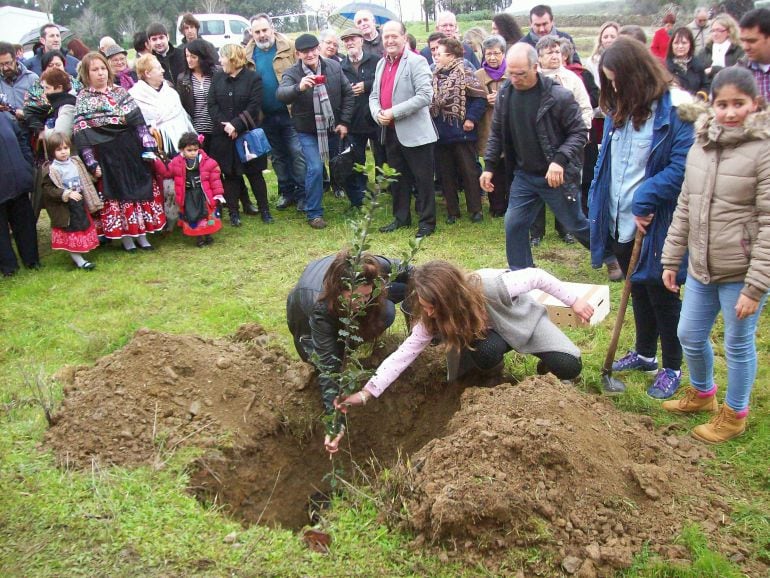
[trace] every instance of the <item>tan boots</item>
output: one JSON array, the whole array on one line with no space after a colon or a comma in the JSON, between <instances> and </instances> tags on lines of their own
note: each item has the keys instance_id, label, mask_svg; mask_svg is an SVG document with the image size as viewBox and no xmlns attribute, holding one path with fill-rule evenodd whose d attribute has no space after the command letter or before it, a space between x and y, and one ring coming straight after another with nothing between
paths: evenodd
<instances>
[{"instance_id":1,"label":"tan boots","mask_svg":"<svg viewBox=\"0 0 770 578\"><path fill-rule=\"evenodd\" d=\"M700 441L711 444L727 441L744 433L746 425L746 418L737 416L735 411L730 408L724 403L720 408L714 395L707 397L700 397L698 390L692 387L687 387L683 397L677 400L671 400L663 402L662 407L667 411L682 414L687 414L703 412L716 413L709 422L695 427L692 432L692 436Z\"/></svg>"},{"instance_id":2,"label":"tan boots","mask_svg":"<svg viewBox=\"0 0 770 578\"><path fill-rule=\"evenodd\" d=\"M737 416L735 411L730 408L725 404L721 405L719 413L712 418L710 422L695 427L691 433L694 438L706 443L713 444L724 442L739 436L745 432L746 422L746 418Z\"/></svg>"},{"instance_id":3,"label":"tan boots","mask_svg":"<svg viewBox=\"0 0 770 578\"><path fill-rule=\"evenodd\" d=\"M718 413L718 405L715 394L705 398L699 396L699 391L690 386L685 389L684 395L681 399L664 401L662 404L662 408L667 411L675 413L684 414L703 412Z\"/></svg>"}]
</instances>

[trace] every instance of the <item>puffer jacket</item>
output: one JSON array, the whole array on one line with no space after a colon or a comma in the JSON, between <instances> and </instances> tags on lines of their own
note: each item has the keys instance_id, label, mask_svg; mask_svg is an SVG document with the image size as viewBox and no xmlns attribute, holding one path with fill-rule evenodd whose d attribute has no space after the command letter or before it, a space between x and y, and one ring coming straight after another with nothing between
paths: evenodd
<instances>
[{"instance_id":1,"label":"puffer jacket","mask_svg":"<svg viewBox=\"0 0 770 578\"><path fill-rule=\"evenodd\" d=\"M714 122L713 111L702 112L696 124L696 142L688 155L684 183L663 250L662 261L664 269L679 271L684 253L689 250L688 274L702 283L737 282L744 281L743 294L758 301L770 286L770 110L750 114L743 127L725 128ZM699 111L694 105L680 109L680 115L691 118Z\"/></svg>"},{"instance_id":2,"label":"puffer jacket","mask_svg":"<svg viewBox=\"0 0 770 578\"><path fill-rule=\"evenodd\" d=\"M214 208L217 199L224 201L224 192L220 168L216 161L207 155L204 150L200 150L198 154L200 179L202 188L207 198L209 207ZM182 212L184 211L184 206L186 187L186 167L185 158L180 154L173 158L167 166L160 160L155 160L155 172L164 179L173 178L176 202Z\"/></svg>"}]
</instances>

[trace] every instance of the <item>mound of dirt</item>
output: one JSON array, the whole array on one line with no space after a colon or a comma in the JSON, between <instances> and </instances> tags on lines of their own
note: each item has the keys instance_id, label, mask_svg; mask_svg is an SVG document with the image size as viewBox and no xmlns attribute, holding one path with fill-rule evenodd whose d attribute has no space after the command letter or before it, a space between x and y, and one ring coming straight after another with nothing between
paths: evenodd
<instances>
[{"instance_id":1,"label":"mound of dirt","mask_svg":"<svg viewBox=\"0 0 770 578\"><path fill-rule=\"evenodd\" d=\"M701 522L718 544L720 538L716 529L728 521L729 509L722 497L724 491L697 466L700 459L711 455L708 449L685 438L656 435L650 418L619 412L607 401L585 395L554 379L532 378L515 385L504 384L492 389L468 388L461 397L461 408L446 426L446 435L429 442L411 458L411 467L399 466L383 491L401 497L396 518L409 511L405 524L419 534L418 543L426 541L473 545L488 562L497 550L504 559L508 549L535 547L562 567L563 572L584 576L606 575L628 566L644 544L668 559L687 558L687 549L671 544L686 522ZM534 563L529 572L544 571Z\"/></svg>"}]
</instances>

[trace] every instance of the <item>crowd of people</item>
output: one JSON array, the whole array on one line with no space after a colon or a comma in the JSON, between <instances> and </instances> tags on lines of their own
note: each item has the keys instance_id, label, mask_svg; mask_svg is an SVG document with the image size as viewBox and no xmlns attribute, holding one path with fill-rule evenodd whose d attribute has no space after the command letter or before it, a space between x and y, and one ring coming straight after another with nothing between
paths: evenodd
<instances>
[{"instance_id":1,"label":"crowd of people","mask_svg":"<svg viewBox=\"0 0 770 578\"><path fill-rule=\"evenodd\" d=\"M0 270L9 277L19 268L10 234L26 267L39 268L32 190L39 175L40 203L50 214L53 248L68 251L77 269L93 270L86 253L113 239L129 252L154 250L147 235L179 225L201 248L212 244L225 207L232 227L240 227L242 212L273 223L263 172L270 160L278 181L278 211L296 207L314 230L325 228L323 195L333 169L328 162L348 147L359 163L370 148L377 166L387 163L399 173L390 187L393 220L379 228L383 234L415 226L418 239L437 229L436 180L446 203L446 225L462 219L459 191L464 191L466 216L473 223L483 222L483 196L488 196L490 217L503 219L508 269L465 274L449 263L430 263L405 273L414 288L412 335L359 394L337 401L324 388L325 407L348 407L378 396L434 337L445 342L455 366L492 367L511 349L540 356L539 369L569 380L580 372L580 352L522 294L541 287L573 307L580 317L590 317L591 308L534 265L532 250L545 234L545 204L551 208L562 240L589 248L593 267L606 266L610 281L630 276L635 325L635 347L613 365L613 371L641 370L655 375L647 394L668 401L680 388L684 358L692 374L685 396L662 407L675 412L716 411L713 359L708 336L718 311L723 311L728 369L728 399L711 422L696 429L696 438L718 442L742 433L756 368L754 333L770 284L770 176L766 103L770 95L770 9L753 9L739 20L698 8L691 23L677 27L675 14L667 14L648 49L644 29L611 21L601 25L592 53L581 60L570 34L558 28L549 5L531 8L527 35L508 13L494 16L490 33L476 26L461 36L454 13L443 12L420 52L401 21L377 23L371 11L359 10L350 29L288 37L276 31L268 14L253 16L248 41L215 49L198 35L200 23L189 13L180 20L185 42L174 48L164 25L155 23L135 37L136 62L128 64L127 51L108 37L79 61L61 47L59 28L49 23L40 30L40 47L28 61L19 60L14 46L0 41L0 170L5 186L0 193ZM341 359L332 336L318 337L317 328L334 333L346 262L341 256L311 265L290 298L290 325L301 358ZM364 201L366 176L356 173L332 181L355 211ZM240 138L260 127L271 151L245 157L237 146ZM360 301L366 302L375 278L394 263L372 257ZM367 339L392 323L392 310L380 300ZM389 298L399 302L405 293L391 284ZM638 264L630 270L633 247L640 246Z\"/></svg>"}]
</instances>

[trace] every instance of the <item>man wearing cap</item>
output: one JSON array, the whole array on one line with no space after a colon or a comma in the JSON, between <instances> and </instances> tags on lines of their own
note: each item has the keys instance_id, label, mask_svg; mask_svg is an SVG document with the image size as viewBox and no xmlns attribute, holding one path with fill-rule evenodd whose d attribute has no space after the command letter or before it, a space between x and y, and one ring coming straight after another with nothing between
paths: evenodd
<instances>
[{"instance_id":1,"label":"man wearing cap","mask_svg":"<svg viewBox=\"0 0 770 578\"><path fill-rule=\"evenodd\" d=\"M368 54L374 54L379 60L384 54L384 50L382 37L376 26L376 21L372 11L363 9L356 12L354 16L354 22L357 29L362 33L363 43L363 51Z\"/></svg>"},{"instance_id":2,"label":"man wearing cap","mask_svg":"<svg viewBox=\"0 0 770 578\"><path fill-rule=\"evenodd\" d=\"M42 57L44 53L54 50L61 51L65 56L65 71L72 76L77 76L77 67L79 63L78 59L68 53L67 49L62 46L62 42L61 33L58 26L52 23L47 23L42 26L40 30L40 47L36 49L33 56L24 63L27 69L38 75L42 74Z\"/></svg>"},{"instance_id":3,"label":"man wearing cap","mask_svg":"<svg viewBox=\"0 0 770 578\"><path fill-rule=\"evenodd\" d=\"M253 62L257 71L262 76L263 88L262 110L264 115L262 127L271 145L271 159L278 183L279 198L275 208L283 210L295 204L298 211L303 211L305 204L305 187L306 167L304 158L297 133L291 120L287 106L277 98L276 92L284 72L296 62L295 47L289 38L275 31L270 18L267 14L258 14L251 18L251 39L245 47L246 56L249 61Z\"/></svg>"},{"instance_id":4,"label":"man wearing cap","mask_svg":"<svg viewBox=\"0 0 770 578\"><path fill-rule=\"evenodd\" d=\"M416 208L419 215L417 238L433 234L436 224L435 197L433 183L433 148L438 137L428 109L433 97L432 75L427 61L421 56L410 51L407 45L407 33L402 22L391 20L383 25L382 32L385 57L378 62L373 88L369 98L370 111L377 123L382 127L388 163L401 174L392 187L394 221L380 229L381 232L392 232L399 228L411 226L411 192L413 185L417 192Z\"/></svg>"},{"instance_id":5,"label":"man wearing cap","mask_svg":"<svg viewBox=\"0 0 770 578\"><path fill-rule=\"evenodd\" d=\"M291 106L291 117L299 139L306 165L305 191L306 197L305 210L309 225L316 230L326 226L323 216L322 196L323 192L323 164L336 154L339 148L339 140L346 136L351 122L354 104L353 91L338 62L320 57L319 40L313 34L301 34L294 43L299 57L298 62L284 72L276 96L283 103Z\"/></svg>"},{"instance_id":6,"label":"man wearing cap","mask_svg":"<svg viewBox=\"0 0 770 578\"><path fill-rule=\"evenodd\" d=\"M366 164L366 145L368 140L376 142L376 130L377 126L371 115L369 107L369 96L372 90L377 64L379 59L374 53L366 53L363 48L363 35L357 28L349 28L342 33L340 37L346 49L347 55L341 63L342 70L351 85L354 96L354 105L352 119L349 132L349 137L353 147L354 163ZM347 180L346 185L347 194L353 206L361 206L367 182L367 174L355 171Z\"/></svg>"}]
</instances>

